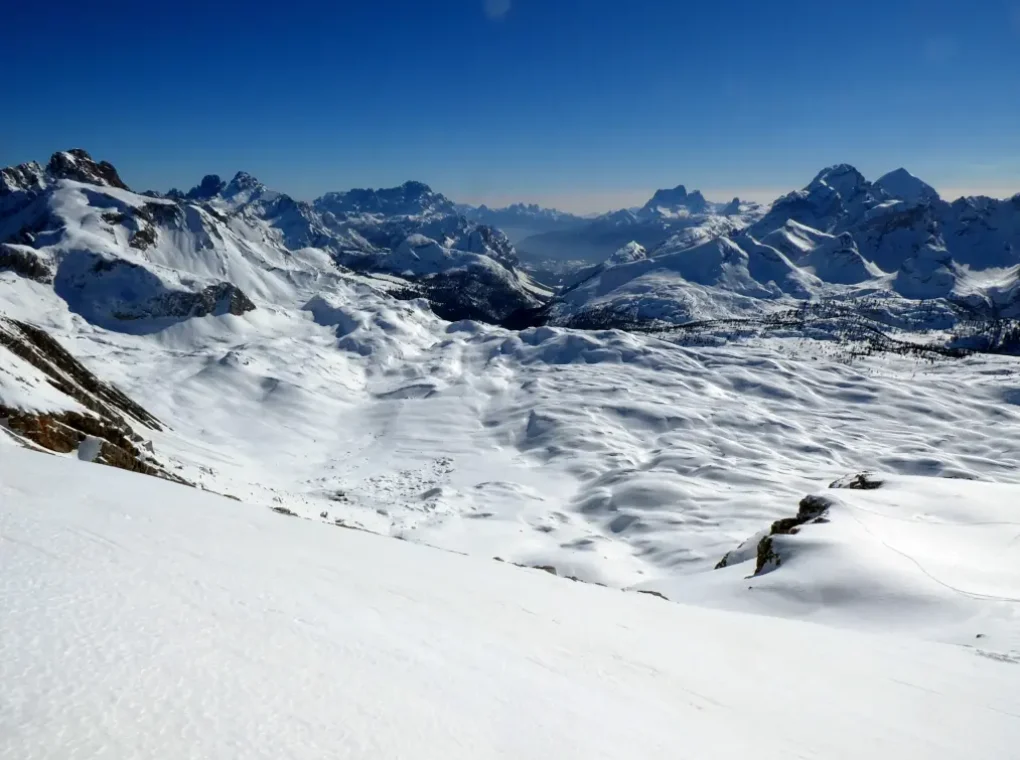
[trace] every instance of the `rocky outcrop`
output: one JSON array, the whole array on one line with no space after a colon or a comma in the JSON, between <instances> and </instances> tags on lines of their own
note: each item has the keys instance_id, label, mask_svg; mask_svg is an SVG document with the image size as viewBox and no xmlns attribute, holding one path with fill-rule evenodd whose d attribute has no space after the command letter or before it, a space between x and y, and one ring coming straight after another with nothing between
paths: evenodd
<instances>
[{"instance_id":1,"label":"rocky outcrop","mask_svg":"<svg viewBox=\"0 0 1020 760\"><path fill-rule=\"evenodd\" d=\"M221 283L207 287L196 293L172 291L150 303L150 315L160 317L199 317L228 314L239 316L256 308L255 304L238 288L230 283Z\"/></svg>"},{"instance_id":2,"label":"rocky outcrop","mask_svg":"<svg viewBox=\"0 0 1020 760\"><path fill-rule=\"evenodd\" d=\"M772 536L783 535L793 535L799 532L800 527L808 523L826 522L825 515L833 503L829 498L809 494L800 501L797 516L781 519L774 522L769 530L768 534L761 538L757 545L755 575L764 574L782 565L782 557L777 550Z\"/></svg>"},{"instance_id":3,"label":"rocky outcrop","mask_svg":"<svg viewBox=\"0 0 1020 760\"><path fill-rule=\"evenodd\" d=\"M206 175L199 184L188 191L185 197L192 200L206 200L211 198L223 191L227 184L218 175Z\"/></svg>"},{"instance_id":4,"label":"rocky outcrop","mask_svg":"<svg viewBox=\"0 0 1020 760\"><path fill-rule=\"evenodd\" d=\"M6 350L40 372L50 385L81 409L32 409L6 404L0 398L0 424L25 444L58 453L81 452L83 444L92 440L91 461L183 483L187 482L167 471L151 454L151 449L132 428L132 423L153 430L162 430L161 422L114 386L100 380L43 330L23 322L0 317L0 354Z\"/></svg>"},{"instance_id":5,"label":"rocky outcrop","mask_svg":"<svg viewBox=\"0 0 1020 760\"><path fill-rule=\"evenodd\" d=\"M829 488L836 489L873 490L880 488L884 485L884 481L880 480L872 472L863 472L852 475L845 476L836 480L829 484Z\"/></svg>"},{"instance_id":6,"label":"rocky outcrop","mask_svg":"<svg viewBox=\"0 0 1020 760\"><path fill-rule=\"evenodd\" d=\"M127 185L122 181L113 165L105 161L95 162L87 152L78 148L54 153L47 166L47 173L57 179L69 179L86 183L112 187L127 190Z\"/></svg>"},{"instance_id":7,"label":"rocky outcrop","mask_svg":"<svg viewBox=\"0 0 1020 760\"><path fill-rule=\"evenodd\" d=\"M43 260L34 250L27 246L0 243L0 271L12 271L20 276L43 283L52 283L54 273L50 265Z\"/></svg>"},{"instance_id":8,"label":"rocky outcrop","mask_svg":"<svg viewBox=\"0 0 1020 760\"><path fill-rule=\"evenodd\" d=\"M35 161L0 169L0 197L10 195L16 192L23 192L42 189L45 182L45 174L43 168Z\"/></svg>"}]
</instances>

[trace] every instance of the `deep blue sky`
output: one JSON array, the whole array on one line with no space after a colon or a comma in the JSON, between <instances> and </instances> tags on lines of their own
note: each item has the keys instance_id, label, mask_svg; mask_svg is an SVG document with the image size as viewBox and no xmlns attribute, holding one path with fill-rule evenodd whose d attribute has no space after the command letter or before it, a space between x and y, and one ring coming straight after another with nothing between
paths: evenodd
<instances>
[{"instance_id":1,"label":"deep blue sky","mask_svg":"<svg viewBox=\"0 0 1020 760\"><path fill-rule=\"evenodd\" d=\"M654 188L684 183L719 198L737 193L762 198L805 184L822 165L848 161L872 177L902 164L947 194L981 191L1002 195L1020 191L1020 0L698 0L374 0L130 3L129 2L7 2L2 13L8 45L0 122L0 166L49 156L56 149L78 146L114 163L133 188L191 187L204 174L247 170L270 185L302 199L353 186L383 186L417 178L458 200L538 200L580 210L600 210L643 201Z\"/></svg>"}]
</instances>

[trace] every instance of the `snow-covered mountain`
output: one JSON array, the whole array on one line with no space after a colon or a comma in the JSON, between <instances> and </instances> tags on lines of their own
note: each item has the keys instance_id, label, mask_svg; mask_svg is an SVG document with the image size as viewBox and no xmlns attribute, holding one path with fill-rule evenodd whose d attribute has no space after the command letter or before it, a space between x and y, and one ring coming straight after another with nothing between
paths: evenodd
<instances>
[{"instance_id":1,"label":"snow-covered mountain","mask_svg":"<svg viewBox=\"0 0 1020 760\"><path fill-rule=\"evenodd\" d=\"M806 187L777 199L755 222L727 230L725 224L706 222L677 231L640 260L621 265L612 259L586 272L545 311L553 323L584 323L594 311L610 322L614 313L619 323L661 320L674 323L764 314L796 303L880 299L896 312L914 311L918 302L933 302L950 321L973 318L1014 318L1020 316L1020 196L1005 200L966 197L948 204L928 185L900 168L871 183L849 164L825 168ZM669 199L690 197L680 188L659 197ZM917 321L918 328L936 326Z\"/></svg>"},{"instance_id":2,"label":"snow-covered mountain","mask_svg":"<svg viewBox=\"0 0 1020 760\"><path fill-rule=\"evenodd\" d=\"M503 233L455 214L452 203L419 182L392 189L328 194L312 203L300 202L267 187L243 171L227 182L210 175L189 192L135 194L128 190L110 164L94 161L82 150L56 153L45 169L35 163L4 169L0 179L0 265L51 285L77 312L96 325L133 331L155 329L172 321L212 313L240 313L256 307L251 298L276 301L300 282L305 289L321 278L334 278L348 272L389 277L379 287L429 299L437 311L450 318L471 317L495 321L519 309L537 306L548 293L517 268L516 252Z\"/></svg>"},{"instance_id":3,"label":"snow-covered mountain","mask_svg":"<svg viewBox=\"0 0 1020 760\"><path fill-rule=\"evenodd\" d=\"M1014 357L982 353L957 357L962 313L1010 313L1016 201L933 199L930 190L900 171L871 184L845 166L823 174L767 209L687 213L693 192L661 193L651 208L620 212L602 221L634 230L635 218L672 226L656 249L632 239L580 274L551 303L520 272L500 232L450 213L447 202L416 184L303 204L242 173L227 181L209 176L188 192L134 194L110 166L76 150L0 172L0 596L11 601L11 625L0 626L0 676L16 709L0 710L0 732L20 757L59 753L321 756L323 746L378 756L413 754L423 744L449 756L672 756L698 734L710 756L1008 756L1016 730L1002 710L1016 700L1015 677L1003 674L1020 660L1015 504L1020 485L1020 387ZM516 703L530 726L554 716L554 729L518 742L518 730L488 754L490 728ZM340 738L323 745L354 682L363 698ZM942 342L936 351L882 333L924 324ZM514 330L493 323L510 309L543 323ZM763 681L786 707L761 717ZM409 700L401 677L427 689L426 702ZM918 720L866 721L881 707ZM868 704L848 723L831 717L834 693L844 715ZM132 727L171 705L142 736ZM555 322L645 329L571 329Z\"/></svg>"},{"instance_id":4,"label":"snow-covered mountain","mask_svg":"<svg viewBox=\"0 0 1020 760\"><path fill-rule=\"evenodd\" d=\"M741 229L760 217L762 211L757 204L734 199L727 203L708 202L699 190L689 192L682 184L674 188L657 190L644 206L636 209L623 209L598 216L581 224L528 237L517 243L524 261L568 260L598 263L632 240L648 249L655 248L674 235L685 233L692 236L715 237Z\"/></svg>"},{"instance_id":5,"label":"snow-covered mountain","mask_svg":"<svg viewBox=\"0 0 1020 760\"><path fill-rule=\"evenodd\" d=\"M505 233L512 242L516 244L521 240L540 233L572 229L583 225L588 221L583 217L553 209L542 207L536 204L516 203L502 208L491 208L485 205L477 206L461 204L456 207L458 212L470 220L498 228Z\"/></svg>"}]
</instances>

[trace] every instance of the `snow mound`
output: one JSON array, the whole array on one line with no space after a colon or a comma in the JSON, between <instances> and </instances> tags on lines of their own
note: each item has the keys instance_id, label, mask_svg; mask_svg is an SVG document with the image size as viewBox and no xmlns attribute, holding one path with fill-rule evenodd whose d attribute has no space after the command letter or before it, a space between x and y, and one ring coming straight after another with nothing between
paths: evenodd
<instances>
[{"instance_id":1,"label":"snow mound","mask_svg":"<svg viewBox=\"0 0 1020 760\"><path fill-rule=\"evenodd\" d=\"M751 594L734 591L723 605L875 631L899 631L1020 656L1020 638L1016 626L1017 605L1020 601L1020 560L1012 546L1020 525L1014 507L1020 497L1020 487L1011 485L965 480L882 474L867 481L853 480L834 483L836 489L802 501L819 507L802 519L780 520L758 541L756 557L741 556L744 572L758 561ZM736 578L735 560L719 573L732 573L734 585L747 586ZM673 585L681 599L693 592Z\"/></svg>"}]
</instances>

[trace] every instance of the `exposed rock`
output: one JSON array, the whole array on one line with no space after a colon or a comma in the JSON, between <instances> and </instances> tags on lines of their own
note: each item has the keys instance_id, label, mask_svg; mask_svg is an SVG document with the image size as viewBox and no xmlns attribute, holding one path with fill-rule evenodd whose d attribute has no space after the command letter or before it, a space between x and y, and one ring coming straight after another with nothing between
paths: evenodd
<instances>
[{"instance_id":1,"label":"exposed rock","mask_svg":"<svg viewBox=\"0 0 1020 760\"><path fill-rule=\"evenodd\" d=\"M0 169L0 197L22 191L43 189L45 182L44 169L35 161Z\"/></svg>"},{"instance_id":2,"label":"exposed rock","mask_svg":"<svg viewBox=\"0 0 1020 760\"><path fill-rule=\"evenodd\" d=\"M221 283L207 287L198 293L170 293L161 300L165 316L203 317L211 314L218 315L226 313L239 316L256 308L254 303L237 287L229 283Z\"/></svg>"},{"instance_id":3,"label":"exposed rock","mask_svg":"<svg viewBox=\"0 0 1020 760\"><path fill-rule=\"evenodd\" d=\"M128 241L130 246L140 250L144 250L156 244L157 238L157 234L155 229L149 226L144 226L133 234Z\"/></svg>"},{"instance_id":4,"label":"exposed rock","mask_svg":"<svg viewBox=\"0 0 1020 760\"><path fill-rule=\"evenodd\" d=\"M98 452L91 460L97 462L190 485L184 480L166 470L139 444L142 440L130 427L127 419L132 419L144 426L156 430L162 429L159 421L115 387L101 381L82 365L44 331L25 323L0 317L0 346L39 370L56 389L82 406L87 411L40 411L0 405L0 417L5 427L17 437L49 451L60 453L72 453L88 439L100 442Z\"/></svg>"},{"instance_id":5,"label":"exposed rock","mask_svg":"<svg viewBox=\"0 0 1020 760\"><path fill-rule=\"evenodd\" d=\"M213 174L204 176L199 184L187 192L186 196L181 196L194 200L206 200L213 197L218 194L225 188L227 183L221 179L218 175ZM179 196L181 191L176 191ZM171 193L176 192L171 189ZM172 197L168 192L168 197Z\"/></svg>"},{"instance_id":6,"label":"exposed rock","mask_svg":"<svg viewBox=\"0 0 1020 760\"><path fill-rule=\"evenodd\" d=\"M102 185L127 190L126 184L122 181L113 165L105 161L95 162L87 152L81 149L76 148L71 150L54 153L47 166L47 172L53 177L59 179L69 179L91 184Z\"/></svg>"},{"instance_id":7,"label":"exposed rock","mask_svg":"<svg viewBox=\"0 0 1020 760\"><path fill-rule=\"evenodd\" d=\"M772 537L778 535L793 535L798 533L802 525L813 522L826 522L826 514L829 508L833 505L833 501L825 497L814 495L805 496L800 502L797 515L793 517L780 519L773 523L768 534L759 541L757 548L756 566L754 575L761 575L781 566L782 558L776 549Z\"/></svg>"},{"instance_id":8,"label":"exposed rock","mask_svg":"<svg viewBox=\"0 0 1020 760\"><path fill-rule=\"evenodd\" d=\"M838 489L843 488L847 489L866 490L878 489L884 485L884 481L877 479L872 472L863 472L856 474L843 477L836 480L829 484L829 488Z\"/></svg>"},{"instance_id":9,"label":"exposed rock","mask_svg":"<svg viewBox=\"0 0 1020 760\"><path fill-rule=\"evenodd\" d=\"M669 601L668 597L661 593L657 591L644 589L636 589L637 593L649 595L657 597L666 601Z\"/></svg>"},{"instance_id":10,"label":"exposed rock","mask_svg":"<svg viewBox=\"0 0 1020 760\"><path fill-rule=\"evenodd\" d=\"M63 393L87 408L104 417L118 416L123 413L154 430L162 430L161 424L156 418L114 386L101 381L79 362L45 331L21 321L0 317L0 345L46 374L51 384Z\"/></svg>"},{"instance_id":11,"label":"exposed rock","mask_svg":"<svg viewBox=\"0 0 1020 760\"><path fill-rule=\"evenodd\" d=\"M26 246L17 246L0 243L0 271L11 271L23 277L43 283L52 283L54 274L52 268L45 262L31 249Z\"/></svg>"}]
</instances>

